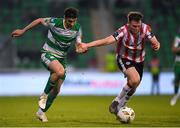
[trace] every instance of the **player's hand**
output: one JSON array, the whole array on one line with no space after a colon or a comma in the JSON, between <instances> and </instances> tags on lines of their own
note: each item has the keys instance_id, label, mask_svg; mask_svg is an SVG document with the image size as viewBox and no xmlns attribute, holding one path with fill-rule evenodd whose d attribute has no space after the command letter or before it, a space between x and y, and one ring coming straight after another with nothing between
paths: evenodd
<instances>
[{"instance_id":1,"label":"player's hand","mask_svg":"<svg viewBox=\"0 0 180 128\"><path fill-rule=\"evenodd\" d=\"M76 52L79 53L83 53L87 52L88 48L87 49L86 43L77 43L76 46Z\"/></svg>"},{"instance_id":2,"label":"player's hand","mask_svg":"<svg viewBox=\"0 0 180 128\"><path fill-rule=\"evenodd\" d=\"M158 51L160 47L160 44L158 42L157 44L153 44L151 45L153 49L153 50Z\"/></svg>"},{"instance_id":3,"label":"player's hand","mask_svg":"<svg viewBox=\"0 0 180 128\"><path fill-rule=\"evenodd\" d=\"M25 31L22 29L18 29L14 31L11 33L12 38L13 37L17 37L23 35Z\"/></svg>"}]
</instances>

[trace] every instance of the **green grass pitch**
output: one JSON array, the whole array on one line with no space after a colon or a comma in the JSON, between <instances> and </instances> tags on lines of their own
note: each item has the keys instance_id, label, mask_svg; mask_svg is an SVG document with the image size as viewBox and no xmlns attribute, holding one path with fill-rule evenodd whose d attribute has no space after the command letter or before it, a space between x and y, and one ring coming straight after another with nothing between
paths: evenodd
<instances>
[{"instance_id":1,"label":"green grass pitch","mask_svg":"<svg viewBox=\"0 0 180 128\"><path fill-rule=\"evenodd\" d=\"M180 101L178 101L176 105L172 107L169 104L170 98L173 96L134 96L130 101L127 106L128 106L134 109L136 116L134 121L130 124L122 124L116 120L114 115L110 114L108 111L108 107L114 97L115 96L59 96L54 103L47 113L48 118L49 122L43 123L36 119L35 114L38 106L37 105L38 97L0 97L0 127L9 127L13 126L20 127L46 127L50 126L57 127L128 127L132 126L137 127L143 126L144 127L152 127L156 126L161 127L169 127L171 126L180 127Z\"/></svg>"}]
</instances>

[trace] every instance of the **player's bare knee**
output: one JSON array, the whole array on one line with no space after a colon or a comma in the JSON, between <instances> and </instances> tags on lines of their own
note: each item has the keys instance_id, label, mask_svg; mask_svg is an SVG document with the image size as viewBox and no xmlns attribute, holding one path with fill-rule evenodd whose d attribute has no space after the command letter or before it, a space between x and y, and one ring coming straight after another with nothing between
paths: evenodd
<instances>
[{"instance_id":1,"label":"player's bare knee","mask_svg":"<svg viewBox=\"0 0 180 128\"><path fill-rule=\"evenodd\" d=\"M64 76L65 72L64 70L60 71L57 71L56 74L57 77L60 78Z\"/></svg>"},{"instance_id":2,"label":"player's bare knee","mask_svg":"<svg viewBox=\"0 0 180 128\"><path fill-rule=\"evenodd\" d=\"M140 81L140 79L138 79L134 80L134 83L133 83L135 86L136 87L139 85Z\"/></svg>"},{"instance_id":3,"label":"player's bare knee","mask_svg":"<svg viewBox=\"0 0 180 128\"><path fill-rule=\"evenodd\" d=\"M134 78L134 83L136 87L140 84L140 79L139 75L135 77L137 78L135 80Z\"/></svg>"},{"instance_id":4,"label":"player's bare knee","mask_svg":"<svg viewBox=\"0 0 180 128\"><path fill-rule=\"evenodd\" d=\"M128 81L128 85L131 87L137 87L139 85L140 81L140 79L138 78L134 79L132 79Z\"/></svg>"},{"instance_id":5,"label":"player's bare knee","mask_svg":"<svg viewBox=\"0 0 180 128\"><path fill-rule=\"evenodd\" d=\"M58 74L57 76L55 72L53 75L53 81L57 81L58 79Z\"/></svg>"},{"instance_id":6,"label":"player's bare knee","mask_svg":"<svg viewBox=\"0 0 180 128\"><path fill-rule=\"evenodd\" d=\"M129 87L131 87L132 89L133 85L132 80L128 80L128 83L127 83Z\"/></svg>"}]
</instances>

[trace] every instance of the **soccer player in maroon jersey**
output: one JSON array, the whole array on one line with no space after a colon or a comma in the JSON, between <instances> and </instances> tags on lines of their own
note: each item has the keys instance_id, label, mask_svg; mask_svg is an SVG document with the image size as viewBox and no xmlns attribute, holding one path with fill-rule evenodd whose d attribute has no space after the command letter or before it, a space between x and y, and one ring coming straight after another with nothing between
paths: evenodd
<instances>
[{"instance_id":1,"label":"soccer player in maroon jersey","mask_svg":"<svg viewBox=\"0 0 180 128\"><path fill-rule=\"evenodd\" d=\"M143 17L142 13L138 12L129 12L127 16L128 22L128 23L121 27L116 31L115 30L114 34L102 39L90 42L91 43L84 43L80 44L82 49L84 49L81 51L85 51L89 48L99 46L108 45L116 42L117 43L116 56L117 63L119 68L124 74L127 78L127 83L123 88L119 95L113 100L111 105L109 107L109 111L112 113L117 114L118 110L122 107L126 105L127 102L130 98L135 92L142 78L144 62L145 54L145 46L147 42L145 42L145 39L148 39L150 41L152 48L154 51L158 51L160 47L160 43L159 42L151 31L151 30L150 26L142 22Z\"/></svg>"}]
</instances>

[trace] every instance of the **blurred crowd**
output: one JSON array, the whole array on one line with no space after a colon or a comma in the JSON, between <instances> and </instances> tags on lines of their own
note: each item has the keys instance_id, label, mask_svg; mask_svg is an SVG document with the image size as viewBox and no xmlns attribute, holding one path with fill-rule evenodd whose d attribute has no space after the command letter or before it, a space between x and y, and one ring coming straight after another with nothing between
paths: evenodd
<instances>
[{"instance_id":1,"label":"blurred crowd","mask_svg":"<svg viewBox=\"0 0 180 128\"><path fill-rule=\"evenodd\" d=\"M80 10L79 21L82 25L83 33L84 34L83 39L84 42L92 40L96 38L92 30L93 29L91 15L92 11L98 11L102 6L111 13L112 17L113 18L108 20L112 22L113 30L116 30L118 26L123 25L126 21L126 15L128 11L134 10L141 11L145 17L146 23L150 23L154 33L156 33L157 36L163 44L160 51L158 54L160 61L163 61L162 69L172 69L171 63L174 58L169 47L171 47L174 37L176 34L179 27L180 16L179 1L177 0L145 0L147 1L139 0L90 0L92 1L86 0L33 0L29 1L19 0L0 0L0 12L1 16L0 23L0 30L3 35L8 37L11 32L14 28L21 27L26 25L33 20L40 17L56 17L63 16L63 9L69 6L74 6ZM16 58L15 67L24 68L41 68L39 61L40 49L43 43L45 37L47 33L46 29L39 27L37 32L30 32L30 34L24 36L22 40L18 39L14 41L16 45L15 47L16 51L16 56L11 58ZM79 55L75 54L73 48L70 51L69 56L73 61L71 66L78 68L86 68L91 67L95 68L97 64L98 60L96 53L96 49L90 51L85 55L77 56ZM153 51L147 48L147 59L146 68L153 55ZM39 34L38 31L43 31L43 34ZM34 66L26 66L30 64ZM107 51L111 52L111 49ZM162 57L166 55L166 58ZM25 65L21 64L25 62Z\"/></svg>"}]
</instances>

